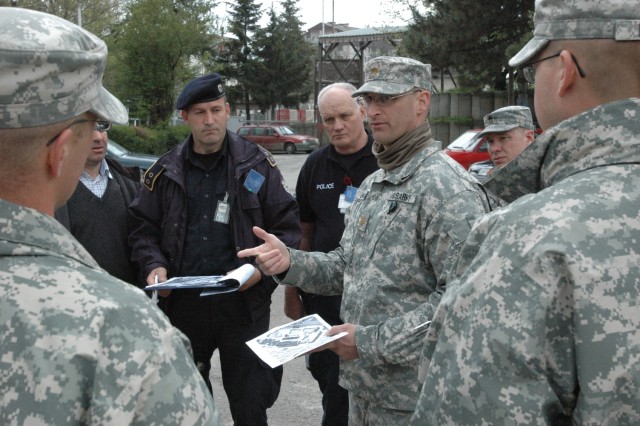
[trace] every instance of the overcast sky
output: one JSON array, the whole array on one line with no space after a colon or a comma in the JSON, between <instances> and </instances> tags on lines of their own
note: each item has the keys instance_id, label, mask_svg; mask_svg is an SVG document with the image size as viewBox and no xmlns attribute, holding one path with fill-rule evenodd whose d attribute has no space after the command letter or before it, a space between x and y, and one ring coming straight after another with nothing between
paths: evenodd
<instances>
[{"instance_id":1,"label":"overcast sky","mask_svg":"<svg viewBox=\"0 0 640 426\"><path fill-rule=\"evenodd\" d=\"M298 16L304 24L302 28L305 30L323 21L323 2L324 4L324 22L329 22L334 20L338 23L347 23L351 26L360 28L386 26L406 25L406 20L410 18L409 10L400 6L394 0L298 0L298 6L300 10ZM265 11L273 4L277 12L280 12L279 0L257 0L262 6ZM225 16L225 6L223 2L216 10L219 16Z\"/></svg>"}]
</instances>

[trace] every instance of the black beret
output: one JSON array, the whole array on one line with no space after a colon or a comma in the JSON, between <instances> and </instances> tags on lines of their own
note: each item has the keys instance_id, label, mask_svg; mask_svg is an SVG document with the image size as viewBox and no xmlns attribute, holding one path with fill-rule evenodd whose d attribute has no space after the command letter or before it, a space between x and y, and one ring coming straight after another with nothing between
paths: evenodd
<instances>
[{"instance_id":1,"label":"black beret","mask_svg":"<svg viewBox=\"0 0 640 426\"><path fill-rule=\"evenodd\" d=\"M186 110L191 104L213 101L219 99L225 95L222 83L222 77L216 73L201 76L188 82L178 97L176 103L176 108L179 110Z\"/></svg>"}]
</instances>

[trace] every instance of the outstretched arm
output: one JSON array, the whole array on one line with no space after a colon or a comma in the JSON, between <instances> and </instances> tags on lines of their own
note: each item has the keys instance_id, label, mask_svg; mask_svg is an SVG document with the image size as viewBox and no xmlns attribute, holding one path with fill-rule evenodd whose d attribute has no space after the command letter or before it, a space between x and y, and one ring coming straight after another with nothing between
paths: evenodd
<instances>
[{"instance_id":1,"label":"outstretched arm","mask_svg":"<svg viewBox=\"0 0 640 426\"><path fill-rule=\"evenodd\" d=\"M239 251L237 255L241 258L254 256L259 267L268 276L280 274L287 271L290 266L290 256L287 248L283 242L274 235L267 232L260 227L254 226L252 230L257 237L264 241L264 243L256 247L251 248Z\"/></svg>"}]
</instances>

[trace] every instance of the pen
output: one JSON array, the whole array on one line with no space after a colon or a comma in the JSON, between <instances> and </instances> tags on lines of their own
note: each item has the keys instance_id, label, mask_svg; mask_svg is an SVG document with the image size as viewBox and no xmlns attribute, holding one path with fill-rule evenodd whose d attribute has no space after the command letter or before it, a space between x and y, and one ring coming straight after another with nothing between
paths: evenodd
<instances>
[{"instance_id":1,"label":"pen","mask_svg":"<svg viewBox=\"0 0 640 426\"><path fill-rule=\"evenodd\" d=\"M425 322L420 324L416 326L411 331L420 329L420 328L428 326L431 322L432 321L427 321Z\"/></svg>"},{"instance_id":2,"label":"pen","mask_svg":"<svg viewBox=\"0 0 640 426\"><path fill-rule=\"evenodd\" d=\"M156 304L158 303L158 291L156 290L155 289L152 293L152 302ZM155 276L154 283L157 284L158 282L158 275L156 274Z\"/></svg>"}]
</instances>

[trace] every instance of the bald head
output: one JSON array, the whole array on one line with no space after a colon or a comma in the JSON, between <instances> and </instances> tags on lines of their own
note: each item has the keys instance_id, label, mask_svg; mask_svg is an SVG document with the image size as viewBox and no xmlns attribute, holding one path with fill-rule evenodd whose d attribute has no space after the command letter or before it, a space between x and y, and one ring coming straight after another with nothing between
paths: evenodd
<instances>
[{"instance_id":1,"label":"bald head","mask_svg":"<svg viewBox=\"0 0 640 426\"><path fill-rule=\"evenodd\" d=\"M348 83L335 83L322 89L318 96L318 106L319 112L322 118L323 125L331 143L340 154L348 154L356 152L364 147L367 142L367 135L364 128L365 112L364 106L360 104L358 100L351 95L357 90L354 86Z\"/></svg>"}]
</instances>

